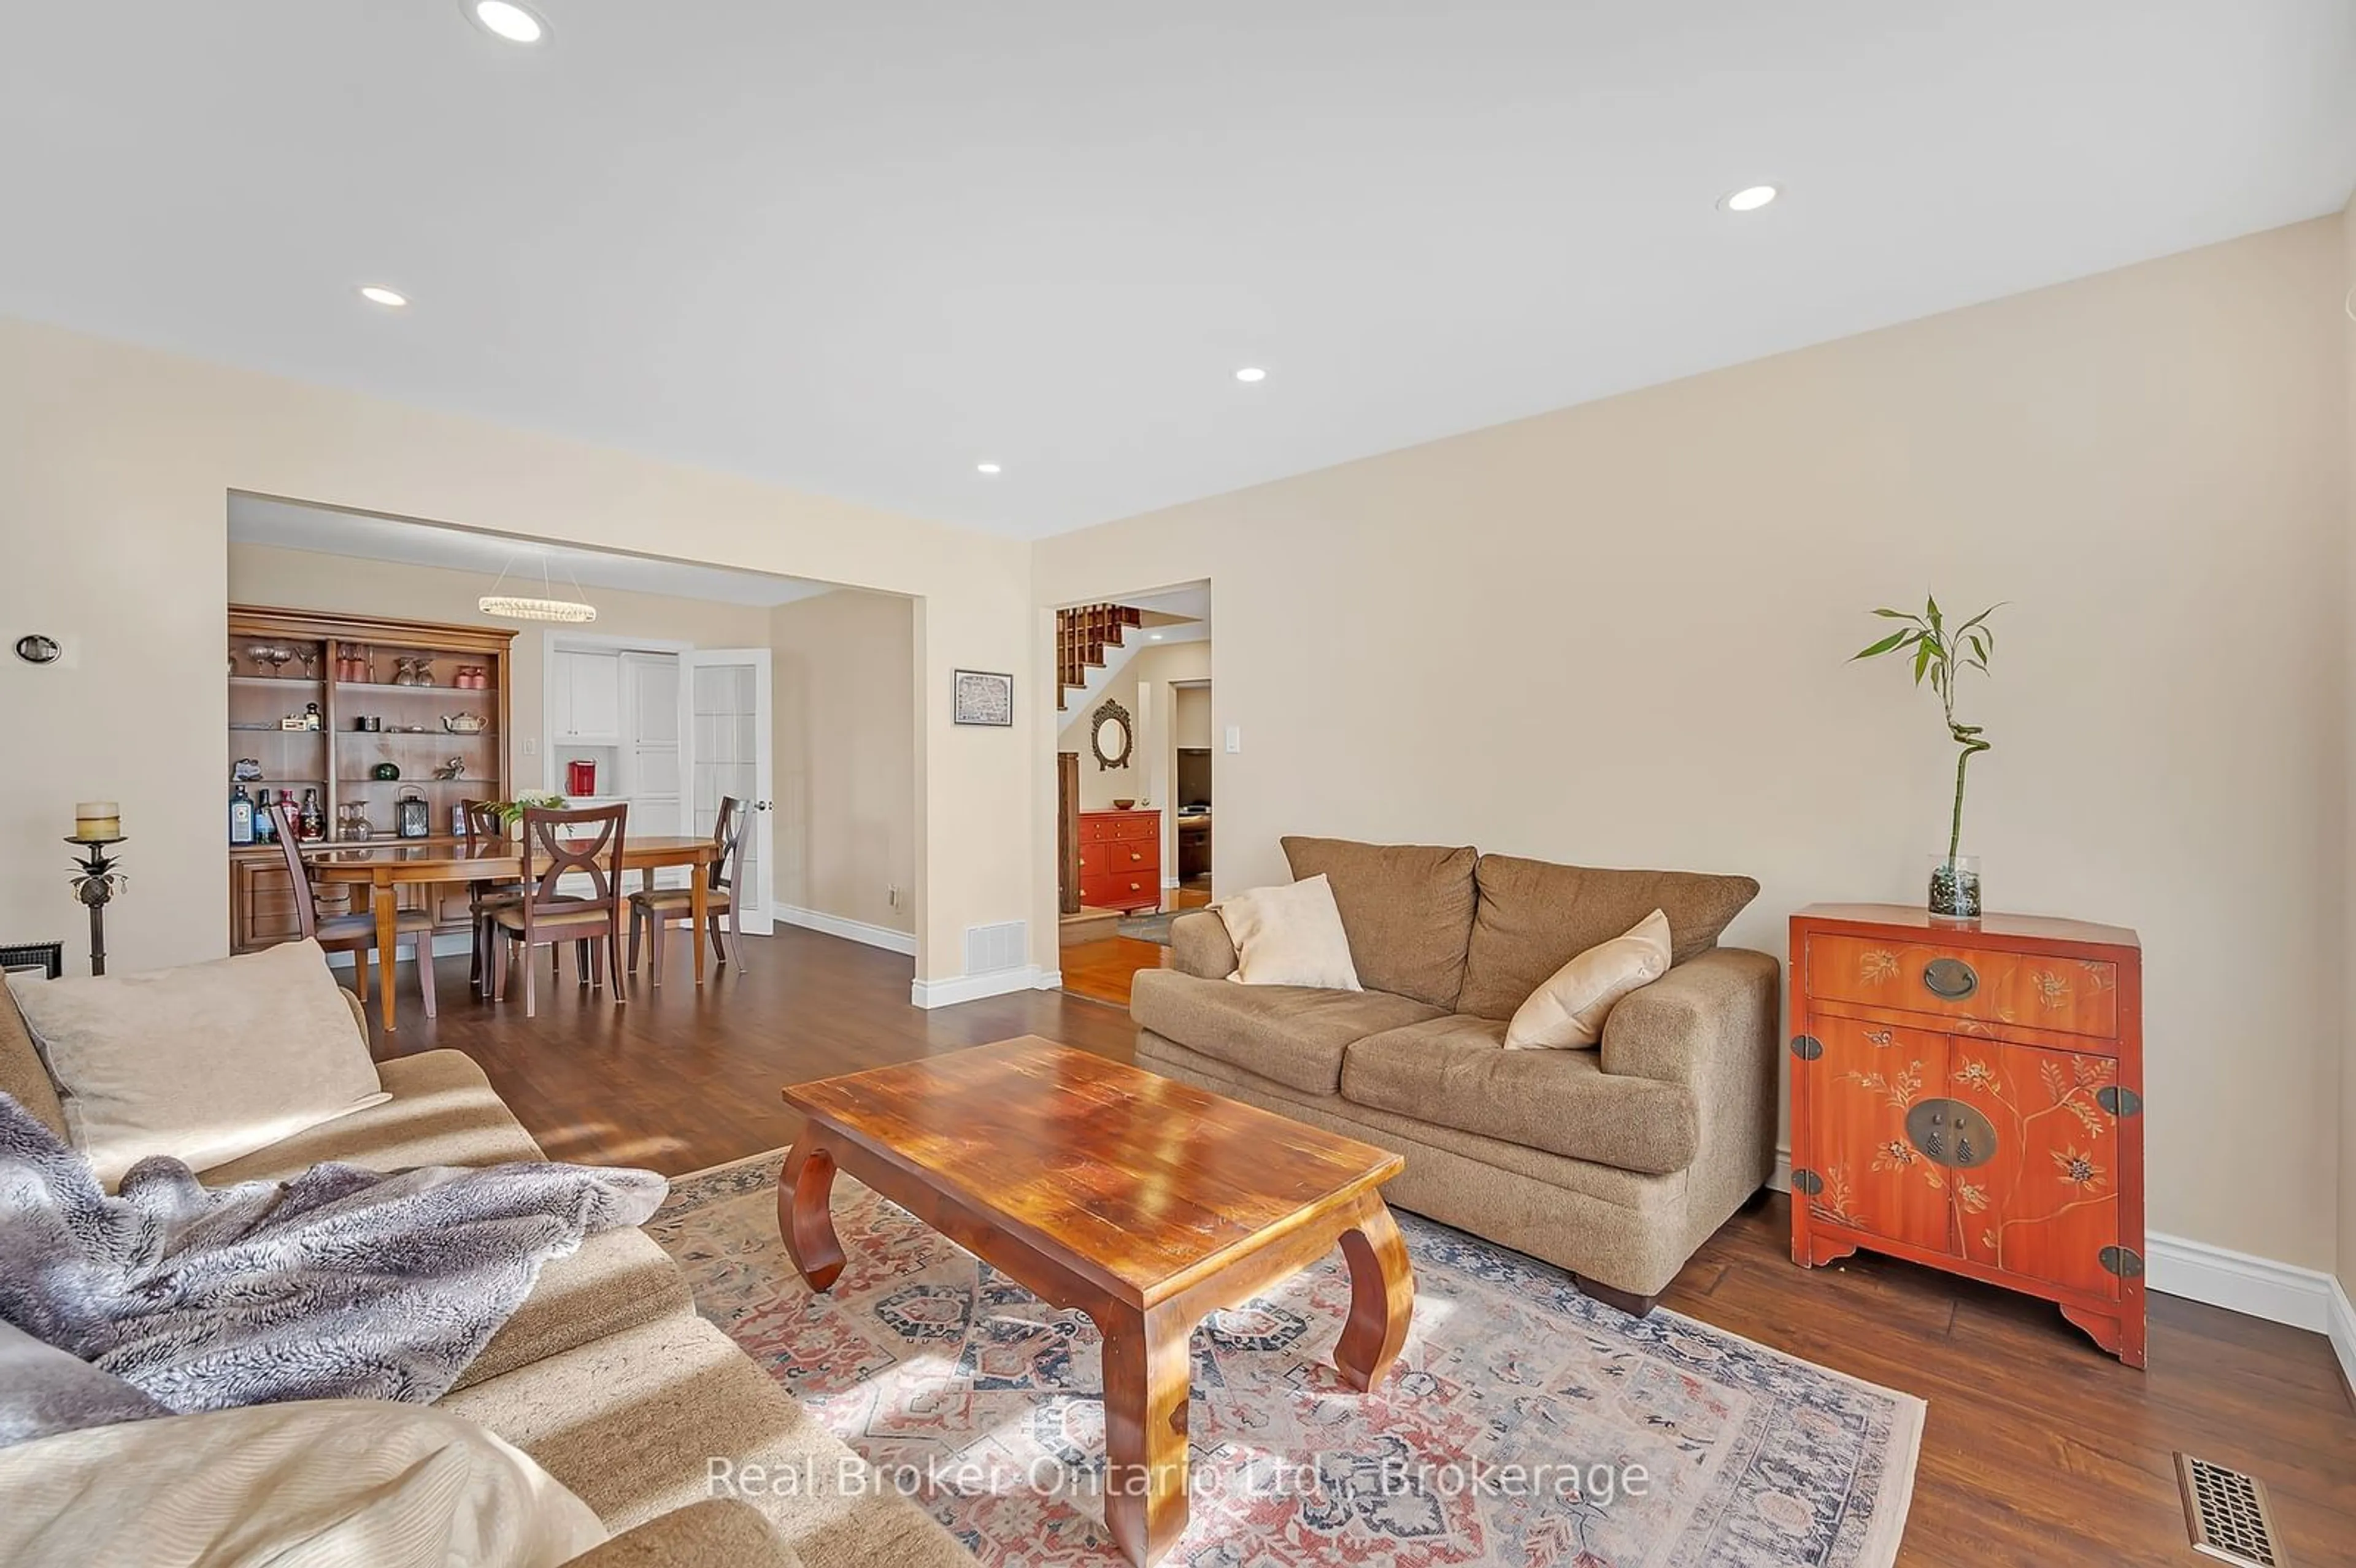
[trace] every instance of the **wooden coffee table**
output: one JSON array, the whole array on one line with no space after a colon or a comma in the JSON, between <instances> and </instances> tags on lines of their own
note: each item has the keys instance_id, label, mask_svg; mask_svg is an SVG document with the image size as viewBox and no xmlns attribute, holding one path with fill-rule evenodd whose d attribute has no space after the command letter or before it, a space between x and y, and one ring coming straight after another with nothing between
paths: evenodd
<instances>
[{"instance_id":1,"label":"wooden coffee table","mask_svg":"<svg viewBox=\"0 0 2356 1568\"><path fill-rule=\"evenodd\" d=\"M790 1255L814 1291L830 1287L845 1264L828 1209L832 1175L843 1169L1054 1305L1087 1312L1102 1333L1108 1465L1104 1492L1108 1527L1132 1563L1151 1563L1173 1543L1186 1525L1191 1329L1208 1312L1239 1304L1341 1245L1352 1275L1352 1307L1334 1354L1342 1377L1363 1392L1385 1376L1402 1346L1413 1309L1413 1275L1404 1243L1377 1189L1404 1168L1401 1157L1038 1037L1024 1037L904 1064L792 1086L783 1099L809 1121L781 1172L778 1221Z\"/></svg>"}]
</instances>

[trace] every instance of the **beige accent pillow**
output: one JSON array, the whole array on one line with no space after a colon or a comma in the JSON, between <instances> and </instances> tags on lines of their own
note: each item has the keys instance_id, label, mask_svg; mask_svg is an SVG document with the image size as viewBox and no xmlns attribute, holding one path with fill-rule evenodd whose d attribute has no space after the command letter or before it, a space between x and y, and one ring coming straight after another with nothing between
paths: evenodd
<instances>
[{"instance_id":1,"label":"beige accent pillow","mask_svg":"<svg viewBox=\"0 0 2356 1568\"><path fill-rule=\"evenodd\" d=\"M1238 954L1238 965L1227 979L1247 985L1284 985L1353 991L1362 990L1329 880L1322 874L1289 885L1253 890L1224 901L1216 908Z\"/></svg>"},{"instance_id":2,"label":"beige accent pillow","mask_svg":"<svg viewBox=\"0 0 2356 1568\"><path fill-rule=\"evenodd\" d=\"M1622 997L1658 978L1670 966L1671 931L1665 913L1656 909L1625 933L1585 950L1567 962L1524 1001L1509 1022L1505 1043L1507 1049L1575 1048L1597 1045L1610 1010Z\"/></svg>"},{"instance_id":3,"label":"beige accent pillow","mask_svg":"<svg viewBox=\"0 0 2356 1568\"><path fill-rule=\"evenodd\" d=\"M590 1509L530 1457L477 1424L438 1409L380 1401L291 1402L92 1427L0 1450L0 1560L19 1568L196 1568L196 1564L268 1563L292 1568L553 1568L603 1543L607 1532Z\"/></svg>"},{"instance_id":4,"label":"beige accent pillow","mask_svg":"<svg viewBox=\"0 0 2356 1568\"><path fill-rule=\"evenodd\" d=\"M209 963L101 978L10 979L8 984L63 1100L70 1136L110 1191L135 1161L157 1153L174 1156L201 1172L322 1123L388 1100L361 1033L316 942L304 941Z\"/></svg>"}]
</instances>

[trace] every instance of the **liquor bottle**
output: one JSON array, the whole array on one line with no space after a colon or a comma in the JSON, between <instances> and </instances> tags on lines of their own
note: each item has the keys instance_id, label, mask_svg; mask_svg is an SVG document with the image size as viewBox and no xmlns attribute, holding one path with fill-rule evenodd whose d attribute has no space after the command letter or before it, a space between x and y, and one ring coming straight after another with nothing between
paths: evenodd
<instances>
[{"instance_id":1,"label":"liquor bottle","mask_svg":"<svg viewBox=\"0 0 2356 1568\"><path fill-rule=\"evenodd\" d=\"M253 804L241 783L235 788L230 803L230 842L234 846L248 846L255 842Z\"/></svg>"},{"instance_id":2,"label":"liquor bottle","mask_svg":"<svg viewBox=\"0 0 2356 1568\"><path fill-rule=\"evenodd\" d=\"M300 816L303 838L307 841L319 841L326 837L326 820L315 788L306 788L304 793Z\"/></svg>"},{"instance_id":3,"label":"liquor bottle","mask_svg":"<svg viewBox=\"0 0 2356 1568\"><path fill-rule=\"evenodd\" d=\"M267 786L257 789L253 816L255 843L273 844L276 842L276 830L274 819L272 814L273 798L272 792Z\"/></svg>"}]
</instances>

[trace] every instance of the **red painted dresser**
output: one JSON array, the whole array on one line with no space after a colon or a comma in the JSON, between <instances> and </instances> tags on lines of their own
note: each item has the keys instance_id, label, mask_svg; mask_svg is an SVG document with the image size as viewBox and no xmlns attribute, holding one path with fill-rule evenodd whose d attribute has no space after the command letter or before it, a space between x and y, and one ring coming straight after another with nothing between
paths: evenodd
<instances>
[{"instance_id":1,"label":"red painted dresser","mask_svg":"<svg viewBox=\"0 0 2356 1568\"><path fill-rule=\"evenodd\" d=\"M1162 901L1162 813L1157 809L1084 811L1078 814L1079 891L1082 906L1130 912L1158 909Z\"/></svg>"},{"instance_id":2,"label":"red painted dresser","mask_svg":"<svg viewBox=\"0 0 2356 1568\"><path fill-rule=\"evenodd\" d=\"M1992 915L1978 923L1948 923L1901 905L1812 905L1791 920L1793 1256L1804 1266L1828 1263L1863 1247L2054 1300L2068 1319L2130 1366L2145 1364L2143 1057L2139 943L2132 930L2036 917Z\"/></svg>"}]
</instances>

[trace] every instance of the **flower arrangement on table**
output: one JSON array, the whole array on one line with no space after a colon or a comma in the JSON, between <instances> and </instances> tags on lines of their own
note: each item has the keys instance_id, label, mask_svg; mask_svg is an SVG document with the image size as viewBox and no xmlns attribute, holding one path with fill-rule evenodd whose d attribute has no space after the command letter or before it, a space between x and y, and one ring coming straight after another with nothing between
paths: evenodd
<instances>
[{"instance_id":1,"label":"flower arrangement on table","mask_svg":"<svg viewBox=\"0 0 2356 1568\"><path fill-rule=\"evenodd\" d=\"M503 824L511 831L519 826L527 810L564 810L571 805L566 795L552 794L522 794L511 800L495 803L494 807Z\"/></svg>"}]
</instances>

